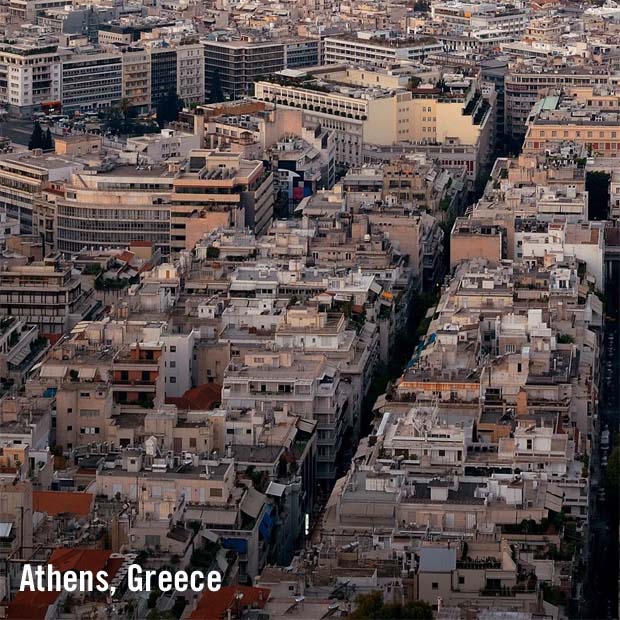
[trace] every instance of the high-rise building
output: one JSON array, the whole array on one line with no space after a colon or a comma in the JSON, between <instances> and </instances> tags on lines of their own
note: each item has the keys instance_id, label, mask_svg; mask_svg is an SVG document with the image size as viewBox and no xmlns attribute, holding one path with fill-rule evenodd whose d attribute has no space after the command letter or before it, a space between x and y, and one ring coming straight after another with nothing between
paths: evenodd
<instances>
[{"instance_id":1,"label":"high-rise building","mask_svg":"<svg viewBox=\"0 0 620 620\"><path fill-rule=\"evenodd\" d=\"M117 52L108 52L93 50L82 50L78 48L62 59L62 86L61 90L62 108L65 113L76 112L96 111L118 105L122 97L122 55Z\"/></svg>"},{"instance_id":2,"label":"high-rise building","mask_svg":"<svg viewBox=\"0 0 620 620\"><path fill-rule=\"evenodd\" d=\"M279 42L216 41L204 41L205 67L205 99L209 99L215 74L219 79L223 93L233 98L238 98L250 93L252 83L259 78L283 70L285 65L284 43Z\"/></svg>"},{"instance_id":3,"label":"high-rise building","mask_svg":"<svg viewBox=\"0 0 620 620\"><path fill-rule=\"evenodd\" d=\"M261 161L244 160L239 154L197 150L191 152L185 169L173 180L173 192L171 196L171 251L177 251L193 248L195 244L205 233L220 227L251 228L257 233L265 232L272 220L274 201L273 176Z\"/></svg>"},{"instance_id":4,"label":"high-rise building","mask_svg":"<svg viewBox=\"0 0 620 620\"><path fill-rule=\"evenodd\" d=\"M10 115L31 118L33 112L42 105L59 106L61 98L61 65L57 40L51 37L21 37L10 42L0 43L0 100L6 102Z\"/></svg>"},{"instance_id":5,"label":"high-rise building","mask_svg":"<svg viewBox=\"0 0 620 620\"><path fill-rule=\"evenodd\" d=\"M123 73L122 90L123 98L128 100L129 104L140 111L148 111L151 106L151 62L148 50L140 47L128 47L123 49L122 62Z\"/></svg>"},{"instance_id":6,"label":"high-rise building","mask_svg":"<svg viewBox=\"0 0 620 620\"><path fill-rule=\"evenodd\" d=\"M177 89L177 53L176 49L168 46L158 46L150 49L151 81L151 105L155 109L163 99L168 95L170 91Z\"/></svg>"}]
</instances>

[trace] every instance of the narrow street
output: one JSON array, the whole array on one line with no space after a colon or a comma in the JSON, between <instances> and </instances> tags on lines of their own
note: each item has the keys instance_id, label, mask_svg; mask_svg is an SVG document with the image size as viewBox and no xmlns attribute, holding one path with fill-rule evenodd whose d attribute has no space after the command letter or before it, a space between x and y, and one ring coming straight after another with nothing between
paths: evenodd
<instances>
[{"instance_id":1,"label":"narrow street","mask_svg":"<svg viewBox=\"0 0 620 620\"><path fill-rule=\"evenodd\" d=\"M589 556L590 560L589 580L586 585L586 599L589 605L585 612L584 617L595 619L610 619L619 617L618 600L618 571L619 555L617 518L618 507L610 504L617 500L609 497L606 488L606 466L612 449L618 440L620 401L619 395L620 377L620 333L618 296L619 292L617 278L612 278L608 281L607 296L608 302L607 313L608 317L603 338L604 349L601 364L601 389L599 405L599 430L596 447L592 459L590 542ZM605 429L609 431L609 445L606 441L601 442L601 434L605 434Z\"/></svg>"}]
</instances>

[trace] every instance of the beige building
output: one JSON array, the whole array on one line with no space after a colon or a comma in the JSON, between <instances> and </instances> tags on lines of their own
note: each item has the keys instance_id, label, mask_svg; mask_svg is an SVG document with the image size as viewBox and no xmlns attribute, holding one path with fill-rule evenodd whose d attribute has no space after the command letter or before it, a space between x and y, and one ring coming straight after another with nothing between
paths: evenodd
<instances>
[{"instance_id":1,"label":"beige building","mask_svg":"<svg viewBox=\"0 0 620 620\"><path fill-rule=\"evenodd\" d=\"M170 200L171 218L171 251L177 251L193 248L203 235L217 228L251 228L258 234L265 232L272 220L274 199L272 174L266 170L261 161L242 159L238 154L196 150L190 152L188 164L174 179Z\"/></svg>"},{"instance_id":2,"label":"beige building","mask_svg":"<svg viewBox=\"0 0 620 620\"><path fill-rule=\"evenodd\" d=\"M131 106L143 111L149 111L151 104L151 67L150 56L147 49L136 47L129 47L122 50L122 97L128 100Z\"/></svg>"},{"instance_id":3,"label":"beige building","mask_svg":"<svg viewBox=\"0 0 620 620\"><path fill-rule=\"evenodd\" d=\"M523 152L527 154L543 153L559 143L572 143L585 146L589 155L605 158L620 158L620 96L609 91L590 87L589 89L571 89L566 95L545 97L537 103L529 117Z\"/></svg>"},{"instance_id":4,"label":"beige building","mask_svg":"<svg viewBox=\"0 0 620 620\"><path fill-rule=\"evenodd\" d=\"M170 208L169 199L175 173L167 166L143 166L120 165L110 170L85 174L80 173L73 175L70 181L64 185L61 196L54 196L54 203L48 203L48 207L56 211L56 248L63 253L75 253L96 248L126 248L134 241L148 241L167 255L170 247Z\"/></svg>"},{"instance_id":5,"label":"beige building","mask_svg":"<svg viewBox=\"0 0 620 620\"><path fill-rule=\"evenodd\" d=\"M456 218L450 237L450 267L452 268L460 262L483 256L492 264L498 264L505 257L506 247L506 234L502 227L489 220L466 218Z\"/></svg>"},{"instance_id":6,"label":"beige building","mask_svg":"<svg viewBox=\"0 0 620 620\"><path fill-rule=\"evenodd\" d=\"M315 88L310 80L296 85L281 84L274 80L257 82L255 86L255 96L261 100L304 110L304 118L334 130L337 160L352 165L362 165L362 145L389 146L401 143L461 145L475 145L481 153L480 158L484 159L490 142L492 121L489 105L477 91L475 81L458 82L456 93L445 94L441 90L430 87L411 90L366 89L368 98L353 97L350 89L322 83ZM473 161L470 172L474 170Z\"/></svg>"},{"instance_id":7,"label":"beige building","mask_svg":"<svg viewBox=\"0 0 620 620\"><path fill-rule=\"evenodd\" d=\"M0 270L0 316L18 316L27 323L37 325L42 336L54 341L80 321L96 312L99 307L93 296L93 291L83 287L79 276L74 275L70 265L62 263L57 255L51 255L42 262L35 262L21 266L6 266Z\"/></svg>"}]
</instances>

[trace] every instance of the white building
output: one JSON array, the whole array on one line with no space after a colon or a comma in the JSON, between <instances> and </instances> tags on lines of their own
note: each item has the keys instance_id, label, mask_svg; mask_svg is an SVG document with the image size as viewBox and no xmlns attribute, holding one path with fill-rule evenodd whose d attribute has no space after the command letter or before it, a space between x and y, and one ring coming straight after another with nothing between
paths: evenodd
<instances>
[{"instance_id":1,"label":"white building","mask_svg":"<svg viewBox=\"0 0 620 620\"><path fill-rule=\"evenodd\" d=\"M30 119L33 112L42 104L59 104L61 99L61 64L56 39L49 37L19 37L12 42L0 44L0 85L3 81L7 86L0 86L0 100L8 105L9 114Z\"/></svg>"},{"instance_id":2,"label":"white building","mask_svg":"<svg viewBox=\"0 0 620 620\"><path fill-rule=\"evenodd\" d=\"M204 57L204 48L202 44L198 43L192 44L181 44L176 46L177 60L177 93L186 105L190 103L199 103L204 101L205 82Z\"/></svg>"},{"instance_id":3,"label":"white building","mask_svg":"<svg viewBox=\"0 0 620 620\"><path fill-rule=\"evenodd\" d=\"M358 32L356 36L344 35L324 38L324 50L325 64L336 64L347 63L352 64L381 65L401 61L415 61L422 60L430 54L443 51L443 45L432 37L406 38L396 38L384 36L380 33Z\"/></svg>"},{"instance_id":4,"label":"white building","mask_svg":"<svg viewBox=\"0 0 620 620\"><path fill-rule=\"evenodd\" d=\"M61 93L63 112L76 112L95 111L108 108L118 104L122 97L122 55L117 52L104 52L91 49L84 50L76 49L62 59L62 84Z\"/></svg>"},{"instance_id":5,"label":"white building","mask_svg":"<svg viewBox=\"0 0 620 620\"><path fill-rule=\"evenodd\" d=\"M165 390L166 397L181 397L187 391L193 387L193 372L194 348L196 340L199 338L200 334L199 330L193 330L188 334L163 334L161 338L164 344L164 356Z\"/></svg>"}]
</instances>

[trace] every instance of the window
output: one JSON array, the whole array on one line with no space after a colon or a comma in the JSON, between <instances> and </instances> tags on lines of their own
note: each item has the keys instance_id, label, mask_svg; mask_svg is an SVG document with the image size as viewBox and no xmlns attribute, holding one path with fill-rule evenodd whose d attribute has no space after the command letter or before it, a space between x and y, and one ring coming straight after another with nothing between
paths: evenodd
<instances>
[{"instance_id":1,"label":"window","mask_svg":"<svg viewBox=\"0 0 620 620\"><path fill-rule=\"evenodd\" d=\"M437 590L439 589L439 585L438 582L432 582L432 588L433 590Z\"/></svg>"},{"instance_id":2,"label":"window","mask_svg":"<svg viewBox=\"0 0 620 620\"><path fill-rule=\"evenodd\" d=\"M170 361L170 368L176 368L176 362L174 361Z\"/></svg>"},{"instance_id":3,"label":"window","mask_svg":"<svg viewBox=\"0 0 620 620\"><path fill-rule=\"evenodd\" d=\"M67 431L72 431L72 425L68 425L70 426L67 426Z\"/></svg>"},{"instance_id":4,"label":"window","mask_svg":"<svg viewBox=\"0 0 620 620\"><path fill-rule=\"evenodd\" d=\"M170 383L174 383L172 384L176 383L176 377L170 377Z\"/></svg>"},{"instance_id":5,"label":"window","mask_svg":"<svg viewBox=\"0 0 620 620\"><path fill-rule=\"evenodd\" d=\"M148 547L154 548L155 547L159 547L160 545L160 536L158 535L145 535L145 546Z\"/></svg>"},{"instance_id":6,"label":"window","mask_svg":"<svg viewBox=\"0 0 620 620\"><path fill-rule=\"evenodd\" d=\"M465 580L464 576L459 576L458 581L459 584L462 585L465 583Z\"/></svg>"},{"instance_id":7,"label":"window","mask_svg":"<svg viewBox=\"0 0 620 620\"><path fill-rule=\"evenodd\" d=\"M221 488L211 488L210 491L210 497L221 497L223 496L223 492Z\"/></svg>"},{"instance_id":8,"label":"window","mask_svg":"<svg viewBox=\"0 0 620 620\"><path fill-rule=\"evenodd\" d=\"M507 354L514 353L516 349L514 344L507 344L505 347L505 351Z\"/></svg>"},{"instance_id":9,"label":"window","mask_svg":"<svg viewBox=\"0 0 620 620\"><path fill-rule=\"evenodd\" d=\"M169 348L170 352L176 352L176 346L172 345Z\"/></svg>"},{"instance_id":10,"label":"window","mask_svg":"<svg viewBox=\"0 0 620 620\"><path fill-rule=\"evenodd\" d=\"M196 439L195 437L191 437L189 440L189 444L190 448L195 448L197 444Z\"/></svg>"},{"instance_id":11,"label":"window","mask_svg":"<svg viewBox=\"0 0 620 620\"><path fill-rule=\"evenodd\" d=\"M439 450L438 453L439 457L445 457L445 450Z\"/></svg>"}]
</instances>

